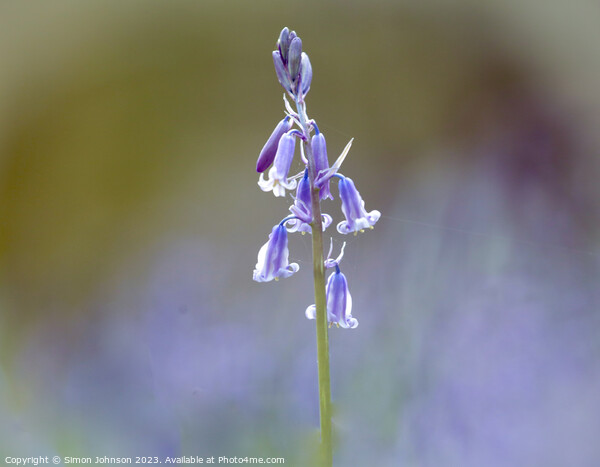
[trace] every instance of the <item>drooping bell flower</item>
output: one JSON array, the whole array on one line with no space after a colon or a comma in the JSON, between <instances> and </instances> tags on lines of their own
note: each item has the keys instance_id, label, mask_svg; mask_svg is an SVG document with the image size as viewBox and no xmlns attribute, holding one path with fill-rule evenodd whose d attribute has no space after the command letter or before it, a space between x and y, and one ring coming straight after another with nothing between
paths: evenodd
<instances>
[{"instance_id":1,"label":"drooping bell flower","mask_svg":"<svg viewBox=\"0 0 600 467\"><path fill-rule=\"evenodd\" d=\"M283 120L279 122L262 149L257 161L256 170L260 173L265 171L273 162L276 155L279 142L283 135L291 129L293 122L289 116L286 116Z\"/></svg>"},{"instance_id":2,"label":"drooping bell flower","mask_svg":"<svg viewBox=\"0 0 600 467\"><path fill-rule=\"evenodd\" d=\"M344 328L356 328L359 321L352 317L351 311L352 309L352 300L345 275L340 271L339 266L335 264L336 271L329 276L326 287L327 318L329 323L338 325ZM306 309L305 314L308 319L316 319L316 306L313 304Z\"/></svg>"},{"instance_id":3,"label":"drooping bell flower","mask_svg":"<svg viewBox=\"0 0 600 467\"><path fill-rule=\"evenodd\" d=\"M325 173L329 168L329 164L327 156L326 142L323 134L319 132L317 127L316 133L312 138L311 143L312 151L315 163L315 171L316 175ZM330 190L330 182L328 178L320 187L320 200L327 198L333 199Z\"/></svg>"},{"instance_id":4,"label":"drooping bell flower","mask_svg":"<svg viewBox=\"0 0 600 467\"><path fill-rule=\"evenodd\" d=\"M286 225L289 232L296 232L298 231L303 233L307 232L311 233L313 228L309 225L313 219L312 211L310 182L308 176L308 171L305 169L304 177L299 181L293 206L290 207L290 211L297 217L288 221ZM322 220L323 232L332 222L332 217L327 214L322 214Z\"/></svg>"},{"instance_id":5,"label":"drooping bell flower","mask_svg":"<svg viewBox=\"0 0 600 467\"><path fill-rule=\"evenodd\" d=\"M340 180L338 185L340 198L342 204L341 209L347 219L339 223L337 227L338 232L345 234L352 232L362 231L367 228L373 228L373 225L377 222L381 215L380 211L374 210L368 213L364 207L364 201L355 187L353 182L350 178L335 174Z\"/></svg>"},{"instance_id":6,"label":"drooping bell flower","mask_svg":"<svg viewBox=\"0 0 600 467\"><path fill-rule=\"evenodd\" d=\"M287 278L299 270L299 265L296 263L289 264L288 257L289 256L287 231L283 224L279 224L274 226L267 242L259 250L257 263L253 275L253 279L258 282L267 282L274 279Z\"/></svg>"},{"instance_id":7,"label":"drooping bell flower","mask_svg":"<svg viewBox=\"0 0 600 467\"><path fill-rule=\"evenodd\" d=\"M296 189L296 180L292 179L288 179L288 174L294 154L295 146L295 137L292 132L285 133L280 139L278 145L273 165L269 171L267 180L264 179L264 173L260 174L258 184L262 191L272 191L276 197L285 197L286 189L291 190Z\"/></svg>"}]
</instances>

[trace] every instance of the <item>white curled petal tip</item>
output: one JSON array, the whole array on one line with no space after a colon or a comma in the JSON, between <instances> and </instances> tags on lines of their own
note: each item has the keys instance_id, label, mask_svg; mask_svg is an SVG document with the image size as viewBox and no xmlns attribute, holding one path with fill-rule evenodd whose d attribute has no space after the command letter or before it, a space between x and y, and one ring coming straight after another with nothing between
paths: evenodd
<instances>
[{"instance_id":1,"label":"white curled petal tip","mask_svg":"<svg viewBox=\"0 0 600 467\"><path fill-rule=\"evenodd\" d=\"M308 160L305 155L303 147L305 145L301 144L300 146L301 158L304 164L308 165Z\"/></svg>"},{"instance_id":2,"label":"white curled petal tip","mask_svg":"<svg viewBox=\"0 0 600 467\"><path fill-rule=\"evenodd\" d=\"M350 293L348 291L346 301L346 308L340 321L340 325L344 328L348 328L353 329L358 326L358 320L352 317L351 311L352 309L352 298Z\"/></svg>"},{"instance_id":3,"label":"white curled petal tip","mask_svg":"<svg viewBox=\"0 0 600 467\"><path fill-rule=\"evenodd\" d=\"M285 193L285 188L280 184L275 184L272 189L273 189L273 193L275 197L285 197L286 191Z\"/></svg>"},{"instance_id":4,"label":"white curled petal tip","mask_svg":"<svg viewBox=\"0 0 600 467\"><path fill-rule=\"evenodd\" d=\"M284 224L288 232L292 233L297 231L301 222L297 219L290 219Z\"/></svg>"},{"instance_id":5,"label":"white curled petal tip","mask_svg":"<svg viewBox=\"0 0 600 467\"><path fill-rule=\"evenodd\" d=\"M297 185L297 181L292 178L288 178L290 179L279 180L279 185L288 190L293 190L295 189Z\"/></svg>"},{"instance_id":6,"label":"white curled petal tip","mask_svg":"<svg viewBox=\"0 0 600 467\"><path fill-rule=\"evenodd\" d=\"M372 226L378 221L381 216L381 214L378 210L374 210L370 212L367 217L371 226Z\"/></svg>"},{"instance_id":7,"label":"white curled petal tip","mask_svg":"<svg viewBox=\"0 0 600 467\"><path fill-rule=\"evenodd\" d=\"M299 265L296 263L292 263L287 266L287 267L283 268L278 271L278 277L284 278L288 278L289 277L299 270Z\"/></svg>"},{"instance_id":8,"label":"white curled petal tip","mask_svg":"<svg viewBox=\"0 0 600 467\"><path fill-rule=\"evenodd\" d=\"M323 231L325 231L333 221L332 217L330 215L326 214L322 214L322 223Z\"/></svg>"},{"instance_id":9,"label":"white curled petal tip","mask_svg":"<svg viewBox=\"0 0 600 467\"><path fill-rule=\"evenodd\" d=\"M346 327L352 329L356 328L358 325L358 321L357 319L350 317L352 318L347 319L346 323Z\"/></svg>"},{"instance_id":10,"label":"white curled petal tip","mask_svg":"<svg viewBox=\"0 0 600 467\"><path fill-rule=\"evenodd\" d=\"M316 305L313 304L306 308L305 313L306 318L311 319L316 319Z\"/></svg>"},{"instance_id":11,"label":"white curled petal tip","mask_svg":"<svg viewBox=\"0 0 600 467\"><path fill-rule=\"evenodd\" d=\"M270 177L266 181L264 178L264 173L261 173L258 182L257 182L261 190L267 192L267 191L271 191L273 188L273 182Z\"/></svg>"},{"instance_id":12,"label":"white curled petal tip","mask_svg":"<svg viewBox=\"0 0 600 467\"><path fill-rule=\"evenodd\" d=\"M351 229L350 229L348 224L347 221L341 221L337 226L337 231L342 234L347 234L351 232Z\"/></svg>"},{"instance_id":13,"label":"white curled petal tip","mask_svg":"<svg viewBox=\"0 0 600 467\"><path fill-rule=\"evenodd\" d=\"M253 280L257 282L268 282L273 279L265 276L262 270L255 269L253 273Z\"/></svg>"}]
</instances>

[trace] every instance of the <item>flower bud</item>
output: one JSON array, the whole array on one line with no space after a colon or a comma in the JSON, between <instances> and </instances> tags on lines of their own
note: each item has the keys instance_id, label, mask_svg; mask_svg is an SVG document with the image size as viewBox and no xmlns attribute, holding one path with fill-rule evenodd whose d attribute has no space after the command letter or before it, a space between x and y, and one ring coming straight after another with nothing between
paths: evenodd
<instances>
[{"instance_id":1,"label":"flower bud","mask_svg":"<svg viewBox=\"0 0 600 467\"><path fill-rule=\"evenodd\" d=\"M287 132L291 129L293 123L290 117L286 116L283 120L279 122L262 149L257 161L256 170L260 173L265 171L274 161L280 139Z\"/></svg>"},{"instance_id":2,"label":"flower bud","mask_svg":"<svg viewBox=\"0 0 600 467\"><path fill-rule=\"evenodd\" d=\"M301 57L300 72L300 84L303 95L306 95L310 88L311 83L312 79L312 67L308 55L302 51Z\"/></svg>"},{"instance_id":3,"label":"flower bud","mask_svg":"<svg viewBox=\"0 0 600 467\"><path fill-rule=\"evenodd\" d=\"M302 50L302 42L299 37L295 37L290 44L288 55L288 69L292 82L295 83L297 79L299 72Z\"/></svg>"},{"instance_id":4,"label":"flower bud","mask_svg":"<svg viewBox=\"0 0 600 467\"><path fill-rule=\"evenodd\" d=\"M289 39L288 41L289 33L289 29L286 27L284 27L280 34L277 44L283 63L287 63L287 54L289 46Z\"/></svg>"},{"instance_id":5,"label":"flower bud","mask_svg":"<svg viewBox=\"0 0 600 467\"><path fill-rule=\"evenodd\" d=\"M282 60L281 53L278 51L273 51L272 53L275 69L277 76L278 80L284 89L292 94L292 85L290 80L289 75L285 68L284 64Z\"/></svg>"}]
</instances>

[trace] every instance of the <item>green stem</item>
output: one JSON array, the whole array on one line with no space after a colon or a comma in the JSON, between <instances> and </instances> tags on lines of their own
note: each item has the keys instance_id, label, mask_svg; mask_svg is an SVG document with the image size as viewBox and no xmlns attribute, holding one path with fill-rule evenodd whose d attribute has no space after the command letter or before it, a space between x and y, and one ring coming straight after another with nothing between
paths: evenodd
<instances>
[{"instance_id":1,"label":"green stem","mask_svg":"<svg viewBox=\"0 0 600 467\"><path fill-rule=\"evenodd\" d=\"M309 177L311 188L311 199L313 218L311 225L312 232L313 267L316 313L317 351L321 442L322 451L321 463L322 467L332 467L332 441L330 371L327 315L326 306L325 276L324 265L322 217L319 195L319 189L313 185L316 177L314 160L310 143L306 112L303 105L296 101L297 108L306 141L302 142L308 162L309 170Z\"/></svg>"}]
</instances>

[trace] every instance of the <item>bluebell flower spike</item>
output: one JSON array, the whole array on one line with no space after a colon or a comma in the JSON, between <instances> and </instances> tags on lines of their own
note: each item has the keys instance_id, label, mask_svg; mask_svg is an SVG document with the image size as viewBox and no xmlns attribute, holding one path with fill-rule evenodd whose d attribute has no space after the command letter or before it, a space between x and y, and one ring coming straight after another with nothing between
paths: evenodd
<instances>
[{"instance_id":1,"label":"bluebell flower spike","mask_svg":"<svg viewBox=\"0 0 600 467\"><path fill-rule=\"evenodd\" d=\"M288 237L286 227L281 224L274 226L267 242L259 250L257 263L253 275L253 279L258 282L267 282L273 280L277 280L280 278L287 278L299 270L299 265L296 263L289 263Z\"/></svg>"}]
</instances>

